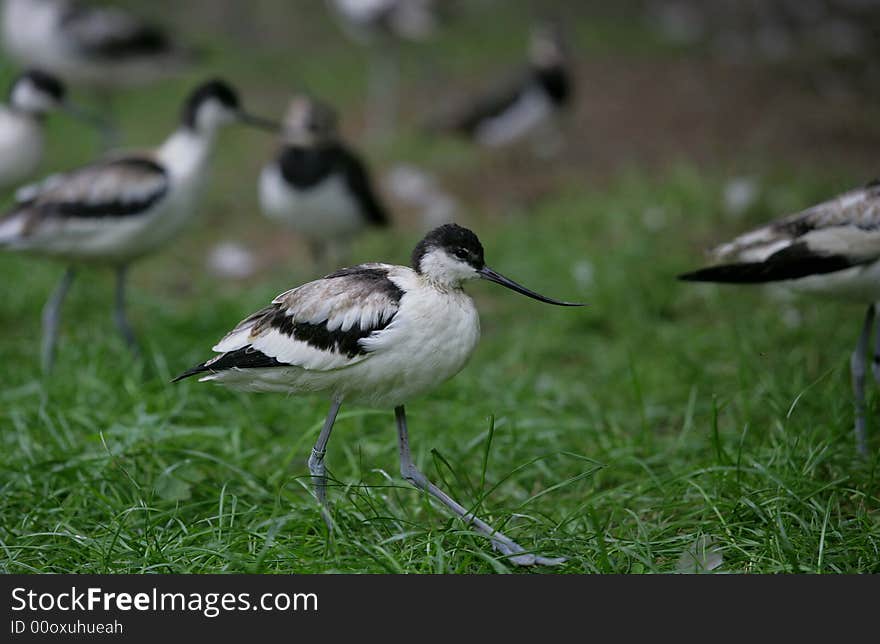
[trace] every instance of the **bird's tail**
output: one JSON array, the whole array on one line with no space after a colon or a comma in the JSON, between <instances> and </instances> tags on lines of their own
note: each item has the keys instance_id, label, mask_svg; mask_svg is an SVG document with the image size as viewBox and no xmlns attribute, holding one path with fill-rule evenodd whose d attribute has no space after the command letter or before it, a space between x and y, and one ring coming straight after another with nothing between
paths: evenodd
<instances>
[{"instance_id":1,"label":"bird's tail","mask_svg":"<svg viewBox=\"0 0 880 644\"><path fill-rule=\"evenodd\" d=\"M850 258L838 255L820 256L822 255L805 256L797 255L790 259L781 252L771 257L771 261L724 264L708 267L692 272L679 275L677 279L685 281L742 284L753 284L792 280L810 276L832 273L856 266L863 262L856 262ZM778 261L772 261L775 256Z\"/></svg>"},{"instance_id":2,"label":"bird's tail","mask_svg":"<svg viewBox=\"0 0 880 644\"><path fill-rule=\"evenodd\" d=\"M758 283L768 281L762 273L762 265L758 263L742 263L711 266L680 275L676 278L682 281L724 283L744 284L749 283Z\"/></svg>"},{"instance_id":3,"label":"bird's tail","mask_svg":"<svg viewBox=\"0 0 880 644\"><path fill-rule=\"evenodd\" d=\"M191 368L177 376L170 382L175 383L198 374L203 373L210 370L209 369L204 362L200 364Z\"/></svg>"}]
</instances>

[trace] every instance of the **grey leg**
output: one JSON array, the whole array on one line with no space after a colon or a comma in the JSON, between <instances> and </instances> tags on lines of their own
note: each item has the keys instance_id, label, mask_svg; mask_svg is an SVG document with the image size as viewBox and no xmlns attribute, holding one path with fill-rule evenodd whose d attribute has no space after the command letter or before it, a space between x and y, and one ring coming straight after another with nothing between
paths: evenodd
<instances>
[{"instance_id":1,"label":"grey leg","mask_svg":"<svg viewBox=\"0 0 880 644\"><path fill-rule=\"evenodd\" d=\"M61 307L75 276L75 271L74 267L68 267L65 272L58 286L44 307L42 317L43 334L41 352L41 361L43 370L46 374L52 369L59 328Z\"/></svg>"},{"instance_id":2,"label":"grey leg","mask_svg":"<svg viewBox=\"0 0 880 644\"><path fill-rule=\"evenodd\" d=\"M875 314L874 304L868 307L860 337L851 357L851 371L855 403L855 433L857 450L861 456L867 456L867 448L865 426L865 385L866 367L869 339L873 325Z\"/></svg>"},{"instance_id":3,"label":"grey leg","mask_svg":"<svg viewBox=\"0 0 880 644\"><path fill-rule=\"evenodd\" d=\"M557 565L564 562L565 558L548 558L530 553L506 536L475 516L428 480L416 467L412 460L409 447L407 426L404 407L400 406L395 409L398 433L401 473L406 480L419 489L427 492L440 501L479 533L489 538L494 548L504 555L509 556L511 562L520 565Z\"/></svg>"},{"instance_id":4,"label":"grey leg","mask_svg":"<svg viewBox=\"0 0 880 644\"><path fill-rule=\"evenodd\" d=\"M876 383L880 385L880 318L877 318L876 323L875 330L872 365L872 372ZM877 307L877 303L875 303L873 309L876 315Z\"/></svg>"},{"instance_id":5,"label":"grey leg","mask_svg":"<svg viewBox=\"0 0 880 644\"><path fill-rule=\"evenodd\" d=\"M339 410L341 406L341 400L334 400L316 443L311 452L308 465L312 478L315 494L322 507L322 515L329 528L333 529L326 511L326 468L324 464L324 459L326 452L326 447Z\"/></svg>"},{"instance_id":6,"label":"grey leg","mask_svg":"<svg viewBox=\"0 0 880 644\"><path fill-rule=\"evenodd\" d=\"M115 322L119 331L129 348L136 357L139 353L136 339L132 329L127 319L125 311L125 290L127 274L127 266L121 266L116 269L116 287L114 317Z\"/></svg>"}]
</instances>

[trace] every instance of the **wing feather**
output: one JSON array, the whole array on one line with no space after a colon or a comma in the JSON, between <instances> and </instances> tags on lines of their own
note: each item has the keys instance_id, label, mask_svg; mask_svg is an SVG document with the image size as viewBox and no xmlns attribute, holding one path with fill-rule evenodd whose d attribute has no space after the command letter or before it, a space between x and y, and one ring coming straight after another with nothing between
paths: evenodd
<instances>
[{"instance_id":1,"label":"wing feather","mask_svg":"<svg viewBox=\"0 0 880 644\"><path fill-rule=\"evenodd\" d=\"M172 48L171 42L160 28L120 9L111 7L74 6L61 18L65 31L72 35L72 40L80 51L93 56L119 59L125 57L168 53Z\"/></svg>"},{"instance_id":2,"label":"wing feather","mask_svg":"<svg viewBox=\"0 0 880 644\"><path fill-rule=\"evenodd\" d=\"M876 232L880 231L880 184L873 182L863 187L849 191L827 201L748 232L714 249L712 253L718 261L740 261L751 262L762 261L789 245L805 242L819 253L833 247L834 252L857 253L856 258L862 259L875 253L880 255Z\"/></svg>"},{"instance_id":3,"label":"wing feather","mask_svg":"<svg viewBox=\"0 0 880 644\"><path fill-rule=\"evenodd\" d=\"M40 182L21 189L18 195L19 201L5 217L3 221L19 221L19 236L26 237L39 231L43 224L55 226L67 219L76 220L122 217L137 215L147 210L166 195L170 186L169 178L163 167L147 157L120 157L98 162L67 173L52 175Z\"/></svg>"},{"instance_id":4,"label":"wing feather","mask_svg":"<svg viewBox=\"0 0 880 644\"><path fill-rule=\"evenodd\" d=\"M373 337L388 328L397 314L403 292L389 276L392 266L381 264L364 264L340 271L280 294L269 305L242 321L212 348L220 355L186 372L181 378L200 373L235 368L248 368L258 362L262 366L297 367L309 370L325 371L347 367L368 359L372 352L362 341ZM254 360L254 351L265 357L262 362Z\"/></svg>"}]
</instances>

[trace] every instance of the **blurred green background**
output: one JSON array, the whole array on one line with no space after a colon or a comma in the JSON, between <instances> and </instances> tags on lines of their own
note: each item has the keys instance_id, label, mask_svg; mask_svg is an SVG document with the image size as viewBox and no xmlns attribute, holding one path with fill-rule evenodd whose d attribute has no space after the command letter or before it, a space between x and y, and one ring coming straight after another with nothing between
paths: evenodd
<instances>
[{"instance_id":1,"label":"blurred green background","mask_svg":"<svg viewBox=\"0 0 880 644\"><path fill-rule=\"evenodd\" d=\"M448 19L430 42L403 44L399 130L391 140L371 145L363 136L368 56L364 47L347 39L322 1L165 1L120 3L169 27L183 40L204 50L204 60L182 77L120 94L116 104L127 147L154 146L174 128L183 96L201 79L220 74L239 88L252 112L279 117L292 93L305 89L339 106L346 139L364 153L393 210L394 229L358 240L351 261L405 262L425 227L418 210L393 197L385 180L394 167L411 164L430 174L459 205L457 220L481 236L490 266L543 293L590 303L579 311L547 309L489 285L469 286L482 313L483 339L469 367L438 391L408 406L414 452L423 470L465 504L528 548L570 559L554 572L670 572L703 568L719 572L876 572L880 570L877 479L880 416L874 390L869 394L869 460L855 456L848 363L863 311L857 306L784 297L771 291L679 284L674 276L704 263L703 249L764 221L805 207L874 178L878 141L877 6L856 2L490 1L450 2ZM0 567L7 572L521 572L495 557L488 545L399 479L392 414L344 407L327 453L336 533L329 538L308 484L306 459L327 408L323 399L235 394L204 383L168 384L174 375L208 356L215 339L276 294L316 276L302 242L261 217L255 179L277 143L255 132L222 132L198 221L170 248L134 267L129 313L147 351L144 361L134 362L116 336L111 320L112 276L99 270L82 272L66 305L56 370L46 379L39 370L39 313L62 268L39 258L0 254L3 302L0 306ZM578 94L566 124L566 147L556 159L537 159L528 148L486 152L462 141L425 136L419 125L440 105L463 98L523 65L529 25L546 16L562 22L570 44ZM46 173L93 159L98 141L92 134L60 118L51 118ZM258 269L245 279L228 279L210 268L211 251L230 241L254 255ZM17 69L7 62L0 82L7 83Z\"/></svg>"}]
</instances>

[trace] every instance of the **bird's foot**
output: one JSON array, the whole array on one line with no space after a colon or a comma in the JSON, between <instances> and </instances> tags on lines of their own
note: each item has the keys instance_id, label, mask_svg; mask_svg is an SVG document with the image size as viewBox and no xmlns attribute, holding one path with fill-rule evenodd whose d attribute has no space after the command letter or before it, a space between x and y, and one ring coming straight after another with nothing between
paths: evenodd
<instances>
[{"instance_id":1,"label":"bird's foot","mask_svg":"<svg viewBox=\"0 0 880 644\"><path fill-rule=\"evenodd\" d=\"M547 566L556 566L565 562L567 558L563 557L550 558L527 552L518 544L505 536L497 534L491 538L492 546L504 555L508 557L509 561L517 565L524 566L540 565Z\"/></svg>"}]
</instances>

